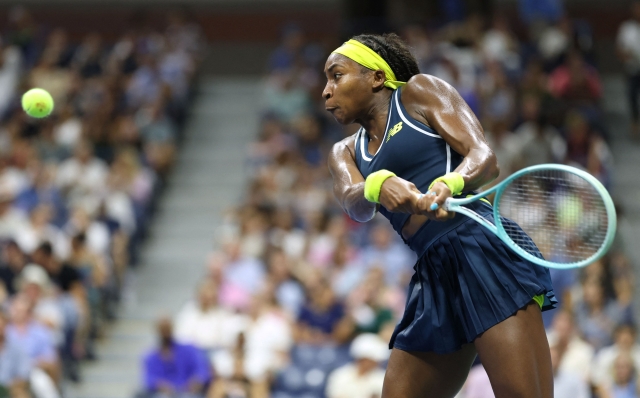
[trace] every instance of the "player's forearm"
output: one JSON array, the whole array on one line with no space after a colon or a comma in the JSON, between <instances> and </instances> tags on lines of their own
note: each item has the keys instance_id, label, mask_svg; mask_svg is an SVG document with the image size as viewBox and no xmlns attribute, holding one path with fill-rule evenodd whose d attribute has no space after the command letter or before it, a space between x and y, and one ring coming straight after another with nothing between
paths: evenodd
<instances>
[{"instance_id":1,"label":"player's forearm","mask_svg":"<svg viewBox=\"0 0 640 398\"><path fill-rule=\"evenodd\" d=\"M359 222L365 222L371 220L375 215L377 208L377 204L367 201L364 196L364 187L365 183L363 182L345 187L339 200L343 209L349 216L352 220Z\"/></svg>"},{"instance_id":2,"label":"player's forearm","mask_svg":"<svg viewBox=\"0 0 640 398\"><path fill-rule=\"evenodd\" d=\"M464 191L476 190L494 180L499 174L499 168L496 157L489 147L486 146L470 150L456 170L457 173L461 174L464 180Z\"/></svg>"}]
</instances>

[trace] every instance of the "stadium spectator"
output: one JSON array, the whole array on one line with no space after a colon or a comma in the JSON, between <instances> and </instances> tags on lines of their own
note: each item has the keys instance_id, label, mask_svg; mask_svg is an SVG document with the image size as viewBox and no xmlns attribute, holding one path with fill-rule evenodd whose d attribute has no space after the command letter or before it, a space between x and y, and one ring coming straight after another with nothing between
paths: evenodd
<instances>
[{"instance_id":1,"label":"stadium spectator","mask_svg":"<svg viewBox=\"0 0 640 398\"><path fill-rule=\"evenodd\" d=\"M339 335L339 326L345 315L344 305L336 299L335 294L329 285L324 280L320 280L313 286L308 287L308 293L307 302L302 308L298 317L298 326L299 340L311 343L324 343L329 342Z\"/></svg>"},{"instance_id":2,"label":"stadium spectator","mask_svg":"<svg viewBox=\"0 0 640 398\"><path fill-rule=\"evenodd\" d=\"M305 294L303 286L294 277L291 269L293 261L280 249L273 249L268 256L267 264L269 272L269 278L268 285L272 287L277 305L287 312L289 316L295 319L298 315L305 301Z\"/></svg>"},{"instance_id":3,"label":"stadium spectator","mask_svg":"<svg viewBox=\"0 0 640 398\"><path fill-rule=\"evenodd\" d=\"M7 321L3 313L0 317L0 391L3 395L18 398L27 398L30 396L28 384L31 372L31 364L30 359L21 346L14 342L7 339L6 333Z\"/></svg>"},{"instance_id":4,"label":"stadium spectator","mask_svg":"<svg viewBox=\"0 0 640 398\"><path fill-rule=\"evenodd\" d=\"M561 162L565 158L566 144L562 137L557 129L548 123L547 116L541 113L541 103L540 98L534 95L525 95L522 99L521 113L523 121L514 131L518 155L511 160L512 171L538 164ZM554 284L554 290L557 290Z\"/></svg>"},{"instance_id":5,"label":"stadium spectator","mask_svg":"<svg viewBox=\"0 0 640 398\"><path fill-rule=\"evenodd\" d=\"M363 398L380 397L382 389L385 371L379 367L380 363L388 359L389 355L389 350L385 342L380 339L376 334L361 334L351 342L350 354L354 361L335 370L329 376L326 389L326 394L327 398Z\"/></svg>"},{"instance_id":6,"label":"stadium spectator","mask_svg":"<svg viewBox=\"0 0 640 398\"><path fill-rule=\"evenodd\" d=\"M253 257L243 255L241 251L241 241L237 238L230 238L224 245L224 249L225 261L220 270L222 276L220 290L221 298L221 304L238 309L247 309L251 299L252 293L259 291L264 284L265 280L265 275L264 266L261 261Z\"/></svg>"},{"instance_id":7,"label":"stadium spectator","mask_svg":"<svg viewBox=\"0 0 640 398\"><path fill-rule=\"evenodd\" d=\"M394 239L393 232L385 225L375 225L371 230L369 238L370 244L363 249L364 256L363 260L367 267L380 267L384 272L385 284L388 286L405 286L408 282L412 274L412 267L415 261L415 254L406 248L406 246Z\"/></svg>"},{"instance_id":8,"label":"stadium spectator","mask_svg":"<svg viewBox=\"0 0 640 398\"><path fill-rule=\"evenodd\" d=\"M0 190L0 239L5 240L14 240L18 230L24 229L28 225L28 221L24 214L14 207L13 205L16 194L12 192L12 188L6 188L2 187ZM0 181L5 180L6 172L0 177ZM2 166L3 160L0 158L0 169ZM0 184L2 184L6 187L6 181L2 181Z\"/></svg>"},{"instance_id":9,"label":"stadium spectator","mask_svg":"<svg viewBox=\"0 0 640 398\"><path fill-rule=\"evenodd\" d=\"M606 297L601 281L592 279L588 279L582 283L583 298L576 305L576 324L587 341L597 350L598 350L612 343L612 336L615 325L625 322L631 321L617 302Z\"/></svg>"},{"instance_id":10,"label":"stadium spectator","mask_svg":"<svg viewBox=\"0 0 640 398\"><path fill-rule=\"evenodd\" d=\"M54 333L44 325L35 319L33 313L34 303L27 297L23 295L18 295L12 300L10 311L11 323L7 326L6 333L7 339L23 348L29 357L33 367L29 381L37 397L47 398L60 397L57 385L60 381L61 369L56 347Z\"/></svg>"},{"instance_id":11,"label":"stadium spectator","mask_svg":"<svg viewBox=\"0 0 640 398\"><path fill-rule=\"evenodd\" d=\"M17 292L16 279L27 263L27 257L20 249L18 245L15 241L10 241L4 246L3 251L2 265L0 268L0 277L8 293L12 295Z\"/></svg>"},{"instance_id":12,"label":"stadium spectator","mask_svg":"<svg viewBox=\"0 0 640 398\"><path fill-rule=\"evenodd\" d=\"M56 347L60 345L65 325L64 315L62 309L52 288L48 274L40 265L34 264L29 264L24 267L19 277L19 294L24 295L31 303L34 319L47 327L52 332Z\"/></svg>"},{"instance_id":13,"label":"stadium spectator","mask_svg":"<svg viewBox=\"0 0 640 398\"><path fill-rule=\"evenodd\" d=\"M555 69L551 74L549 78L549 89L552 95L562 99L570 106L581 105L595 105L602 95L602 84L596 69L587 64L582 55L576 51L570 51L566 56L564 64Z\"/></svg>"},{"instance_id":14,"label":"stadium spectator","mask_svg":"<svg viewBox=\"0 0 640 398\"><path fill-rule=\"evenodd\" d=\"M87 344L86 340L88 333L88 304L86 300L86 293L81 283L81 275L76 269L57 260L54 255L50 244L46 241L35 251L32 257L33 262L41 266L46 272L51 283L49 284L45 282L45 286L49 285L50 293L53 297L51 299L59 309L62 319L60 334L59 350L65 373L72 381L79 381L80 377L78 367L79 361L83 356ZM43 276L39 276L40 280L47 280Z\"/></svg>"},{"instance_id":15,"label":"stadium spectator","mask_svg":"<svg viewBox=\"0 0 640 398\"><path fill-rule=\"evenodd\" d=\"M353 324L355 334L368 333L380 334L389 324L395 326L394 315L399 311L394 311L393 295L396 291L394 285L385 285L383 273L380 268L372 268L362 279L362 281L357 288L352 291L348 299L349 318Z\"/></svg>"},{"instance_id":16,"label":"stadium spectator","mask_svg":"<svg viewBox=\"0 0 640 398\"><path fill-rule=\"evenodd\" d=\"M339 298L344 299L353 289L357 287L366 274L366 268L361 259L357 257L358 253L346 240L342 240L334 247L332 258L327 267L326 272L327 278L330 283L333 290Z\"/></svg>"},{"instance_id":17,"label":"stadium spectator","mask_svg":"<svg viewBox=\"0 0 640 398\"><path fill-rule=\"evenodd\" d=\"M590 396L589 386L587 380L582 379L579 374L566 369L561 366L565 352L558 344L550 346L550 350L552 365L554 376L554 397L561 398L589 398Z\"/></svg>"},{"instance_id":18,"label":"stadium spectator","mask_svg":"<svg viewBox=\"0 0 640 398\"><path fill-rule=\"evenodd\" d=\"M67 378L79 380L78 372L71 369L78 360L95 358L92 347L96 337L102 334L104 324L111 319L127 275L127 267L136 263L137 253L161 186L172 162L190 96L192 79L201 59L202 42L200 29L177 12L169 18L164 31L154 28L129 30L111 42L99 33L76 37L59 28L40 23L22 6L9 11L9 22L0 35L0 278L9 295L7 302L15 304L17 297L30 296L35 318L46 318L55 331L54 351L59 349ZM36 86L49 90L56 102L53 114L43 121L27 117L20 106L17 88ZM44 269L24 266L31 261ZM7 331L13 333L13 322Z\"/></svg>"},{"instance_id":19,"label":"stadium spectator","mask_svg":"<svg viewBox=\"0 0 640 398\"><path fill-rule=\"evenodd\" d=\"M211 353L221 349L231 349L237 341L238 334L245 328L246 320L242 315L238 315L226 308L218 305L218 288L212 280L205 280L198 286L196 299L187 303L175 317L175 338L178 343L189 344Z\"/></svg>"},{"instance_id":20,"label":"stadium spectator","mask_svg":"<svg viewBox=\"0 0 640 398\"><path fill-rule=\"evenodd\" d=\"M595 357L591 378L593 385L605 388L614 384L613 377L616 372L615 363L617 358L621 355L628 355L633 360L633 364L636 369L640 368L640 346L636 341L636 330L634 326L630 324L621 324L616 327L614 334L614 344L600 350Z\"/></svg>"},{"instance_id":21,"label":"stadium spectator","mask_svg":"<svg viewBox=\"0 0 640 398\"><path fill-rule=\"evenodd\" d=\"M244 334L239 334L235 345L232 350L224 350L215 354L213 358L213 367L217 378L211 385L208 396L212 398L225 398L231 396L265 398L269 396L269 385L264 373L267 369L269 365L266 358L262 357L252 357L247 354L245 343Z\"/></svg>"},{"instance_id":22,"label":"stadium spectator","mask_svg":"<svg viewBox=\"0 0 640 398\"><path fill-rule=\"evenodd\" d=\"M585 169L606 185L610 183L611 163L612 159L610 151L606 143L599 133L593 130L585 116L578 111L572 111L566 114L565 125L565 133L567 141L564 163Z\"/></svg>"},{"instance_id":23,"label":"stadium spectator","mask_svg":"<svg viewBox=\"0 0 640 398\"><path fill-rule=\"evenodd\" d=\"M163 318L157 321L157 331L159 339L159 347L154 349L145 356L143 364L145 393L151 398L169 397L184 398L193 398L202 397L206 386L209 382L211 377L210 367L203 352L191 345L175 343L173 335L171 319Z\"/></svg>"},{"instance_id":24,"label":"stadium spectator","mask_svg":"<svg viewBox=\"0 0 640 398\"><path fill-rule=\"evenodd\" d=\"M601 387L597 390L602 398L631 398L638 397L639 394L638 389L637 370L633 359L629 353L622 352L616 357L613 364L613 373L612 382L609 384Z\"/></svg>"},{"instance_id":25,"label":"stadium spectator","mask_svg":"<svg viewBox=\"0 0 640 398\"><path fill-rule=\"evenodd\" d=\"M244 331L238 336L233 348L220 350L213 355L213 363L215 374L221 377L212 384L211 393L213 397L225 397L237 390L237 395L242 391L250 397L269 397L269 380L274 373L280 370L287 364L288 354L293 342L290 321L285 312L281 310L267 297L259 296L253 299L248 311L249 315Z\"/></svg>"},{"instance_id":26,"label":"stadium spectator","mask_svg":"<svg viewBox=\"0 0 640 398\"><path fill-rule=\"evenodd\" d=\"M580 337L572 315L569 311L565 310L557 313L554 319L548 335L550 346L555 347L561 355L558 365L558 369L579 375L583 381L589 380L595 349L588 343Z\"/></svg>"}]
</instances>

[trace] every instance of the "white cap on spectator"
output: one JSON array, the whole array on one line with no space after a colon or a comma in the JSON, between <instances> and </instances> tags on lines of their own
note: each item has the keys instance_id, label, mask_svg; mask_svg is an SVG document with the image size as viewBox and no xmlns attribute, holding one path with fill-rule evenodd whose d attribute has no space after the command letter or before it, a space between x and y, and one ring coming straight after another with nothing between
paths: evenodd
<instances>
[{"instance_id":1,"label":"white cap on spectator","mask_svg":"<svg viewBox=\"0 0 640 398\"><path fill-rule=\"evenodd\" d=\"M24 287L25 285L30 283L35 284L41 287L41 289L46 290L50 287L50 279L46 271L40 266L36 264L30 263L25 266L20 274L19 283L20 288Z\"/></svg>"},{"instance_id":2,"label":"white cap on spectator","mask_svg":"<svg viewBox=\"0 0 640 398\"><path fill-rule=\"evenodd\" d=\"M388 359L390 352L387 345L378 335L370 333L365 333L356 337L352 343L350 349L350 355L355 359L369 359L377 362L381 362Z\"/></svg>"}]
</instances>

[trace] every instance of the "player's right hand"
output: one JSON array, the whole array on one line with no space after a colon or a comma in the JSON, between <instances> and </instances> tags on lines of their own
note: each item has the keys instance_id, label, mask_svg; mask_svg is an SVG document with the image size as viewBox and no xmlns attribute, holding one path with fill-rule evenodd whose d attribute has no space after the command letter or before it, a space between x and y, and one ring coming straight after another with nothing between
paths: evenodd
<instances>
[{"instance_id":1,"label":"player's right hand","mask_svg":"<svg viewBox=\"0 0 640 398\"><path fill-rule=\"evenodd\" d=\"M444 204L447 198L451 197L451 192L448 186L442 182L436 182L429 192L419 196L418 203L417 205L421 214L426 215L429 219L437 221L445 221L454 217L456 213L445 211Z\"/></svg>"}]
</instances>

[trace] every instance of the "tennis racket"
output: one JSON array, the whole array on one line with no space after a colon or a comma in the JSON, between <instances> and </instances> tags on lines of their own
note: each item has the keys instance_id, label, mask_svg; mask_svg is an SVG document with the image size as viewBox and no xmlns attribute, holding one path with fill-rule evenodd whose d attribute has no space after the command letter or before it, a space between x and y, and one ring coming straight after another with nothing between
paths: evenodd
<instances>
[{"instance_id":1,"label":"tennis racket","mask_svg":"<svg viewBox=\"0 0 640 398\"><path fill-rule=\"evenodd\" d=\"M523 169L511 175L499 184L481 193L465 198L448 198L444 206L446 210L462 214L471 218L494 233L516 253L526 259L536 264L550 268L565 269L585 266L602 257L609 249L614 239L617 221L613 202L608 192L598 180L587 172L569 166L557 164L541 164ZM465 206L495 193L493 203L493 222Z\"/></svg>"}]
</instances>

